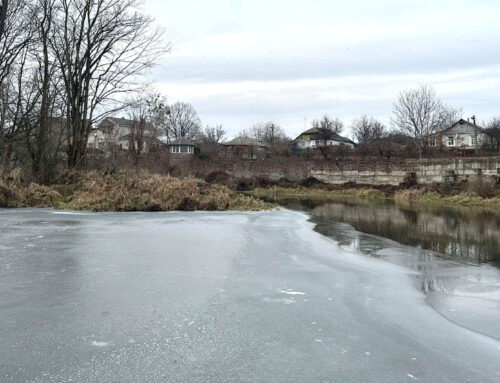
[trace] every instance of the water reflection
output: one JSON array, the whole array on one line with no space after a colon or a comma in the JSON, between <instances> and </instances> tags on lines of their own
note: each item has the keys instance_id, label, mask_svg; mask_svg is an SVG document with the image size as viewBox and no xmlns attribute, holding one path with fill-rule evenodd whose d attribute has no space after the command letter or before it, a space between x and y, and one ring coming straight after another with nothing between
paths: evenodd
<instances>
[{"instance_id":1,"label":"water reflection","mask_svg":"<svg viewBox=\"0 0 500 383\"><path fill-rule=\"evenodd\" d=\"M472 210L458 210L442 208L414 208L397 206L393 203L371 204L339 203L331 203L319 204L309 202L298 204L294 204L288 207L307 211L311 216L313 222L317 224L316 231L334 238L346 244L349 237L347 229L343 230L336 223L347 223L360 232L391 239L403 244L435 252L445 257L466 263L475 264L490 262L500 268L500 215ZM373 239L365 238L363 242L357 244L358 249L366 254L378 256L377 249L384 246Z\"/></svg>"},{"instance_id":2,"label":"water reflection","mask_svg":"<svg viewBox=\"0 0 500 383\"><path fill-rule=\"evenodd\" d=\"M447 209L416 209L401 207L391 203L377 204L331 203L320 204L314 203L288 204L291 209L306 211L311 217L311 221L316 224L315 230L335 240L343 248L353 253L362 253L368 256L381 258L386 261L416 272L410 274L417 288L426 294L426 301L438 312L455 323L496 339L500 340L500 248L500 216L471 210L458 211Z\"/></svg>"}]
</instances>

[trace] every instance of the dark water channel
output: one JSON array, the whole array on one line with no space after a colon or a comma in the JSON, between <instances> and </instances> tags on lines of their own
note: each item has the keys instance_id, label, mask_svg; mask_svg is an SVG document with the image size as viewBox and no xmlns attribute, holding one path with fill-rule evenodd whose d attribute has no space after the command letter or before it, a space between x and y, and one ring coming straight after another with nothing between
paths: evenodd
<instances>
[{"instance_id":1,"label":"dark water channel","mask_svg":"<svg viewBox=\"0 0 500 383\"><path fill-rule=\"evenodd\" d=\"M486 263L500 267L500 214L469 209L458 210L447 208L439 208L435 207L423 208L402 207L390 202L366 204L346 203L316 203L310 202L290 204L289 208L305 211L312 216L311 220L316 224L317 231L345 244L353 244L353 238L346 230L342 230L340 223L351 225L356 231L390 239L402 244L430 251L445 258L473 265L478 265ZM355 245L359 250L366 254L376 255L376 251L385 245L367 236L356 236L358 241Z\"/></svg>"},{"instance_id":2,"label":"dark water channel","mask_svg":"<svg viewBox=\"0 0 500 383\"><path fill-rule=\"evenodd\" d=\"M376 204L360 203L301 203L288 204L288 208L307 212L316 226L315 231L331 238L344 249L352 253L359 253L404 267L413 277L416 288L424 292L427 303L442 315L453 322L469 329L500 340L500 256L500 215L472 210L457 210L441 208L416 208L402 207L389 203Z\"/></svg>"}]
</instances>

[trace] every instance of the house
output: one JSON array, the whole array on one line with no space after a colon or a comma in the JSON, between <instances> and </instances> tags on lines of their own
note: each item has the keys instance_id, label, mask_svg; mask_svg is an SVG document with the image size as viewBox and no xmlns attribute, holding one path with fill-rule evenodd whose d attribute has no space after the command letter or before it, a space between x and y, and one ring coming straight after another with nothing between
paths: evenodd
<instances>
[{"instance_id":1,"label":"house","mask_svg":"<svg viewBox=\"0 0 500 383\"><path fill-rule=\"evenodd\" d=\"M182 137L168 144L169 151L171 154L178 155L193 155L195 152L195 143L186 139Z\"/></svg>"},{"instance_id":2,"label":"house","mask_svg":"<svg viewBox=\"0 0 500 383\"><path fill-rule=\"evenodd\" d=\"M295 150L300 151L304 151L316 149L321 147L338 146L342 145L346 146L350 148L354 148L355 143L349 139L341 136L333 132L326 140L322 137L321 131L318 127L314 127L301 133L294 141L294 146Z\"/></svg>"},{"instance_id":3,"label":"house","mask_svg":"<svg viewBox=\"0 0 500 383\"><path fill-rule=\"evenodd\" d=\"M87 147L94 150L108 151L113 148L120 150L130 150L134 142L136 150L142 144L142 150L148 150L148 146L153 136L153 127L148 123L142 123L138 121L124 118L106 117L97 125L96 129L91 132L88 139Z\"/></svg>"},{"instance_id":4,"label":"house","mask_svg":"<svg viewBox=\"0 0 500 383\"><path fill-rule=\"evenodd\" d=\"M250 159L256 159L256 158L267 154L269 150L269 145L261 140L243 136L235 138L232 140L223 144L226 149L227 153L233 155L237 156L241 158Z\"/></svg>"},{"instance_id":5,"label":"house","mask_svg":"<svg viewBox=\"0 0 500 383\"><path fill-rule=\"evenodd\" d=\"M473 150L481 149L496 150L497 144L496 138L488 133L482 128L463 119L461 119L448 128L430 135L425 139L429 148L450 150L450 149Z\"/></svg>"}]
</instances>

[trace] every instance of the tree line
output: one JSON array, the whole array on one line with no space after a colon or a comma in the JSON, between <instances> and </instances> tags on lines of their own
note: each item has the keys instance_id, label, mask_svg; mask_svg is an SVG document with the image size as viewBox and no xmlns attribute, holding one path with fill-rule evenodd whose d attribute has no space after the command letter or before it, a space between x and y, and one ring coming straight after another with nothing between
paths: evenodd
<instances>
[{"instance_id":1,"label":"tree line","mask_svg":"<svg viewBox=\"0 0 500 383\"><path fill-rule=\"evenodd\" d=\"M145 84L144 74L169 50L169 45L163 41L163 30L156 26L153 19L140 11L140 0L0 0L0 154L3 161L10 161L15 151L18 158L28 159L35 177L41 181L48 178L57 161L64 158L69 168L77 167L84 160L89 135L96 121L125 107L129 96L141 90Z\"/></svg>"},{"instance_id":2,"label":"tree line","mask_svg":"<svg viewBox=\"0 0 500 383\"><path fill-rule=\"evenodd\" d=\"M134 123L131 135L135 144L130 147L136 162L144 150L146 141L171 142L182 138L198 142L205 152L215 152L220 144L227 139L225 129L220 125L202 127L201 119L192 105L184 102L168 103L164 95L146 93L149 86L146 75L171 48L164 38L164 31L156 25L153 19L141 11L141 0L0 0L0 165L7 166L15 159L18 166L29 167L37 180L43 182L51 179L57 164L64 162L69 169L81 166L87 156L89 137L103 118L127 111ZM461 117L463 111L443 103L431 86L423 84L416 88L402 91L395 101L389 126L370 116L364 115L352 122L349 127L362 153L377 147L382 157L381 140L398 134L410 138L415 150L421 155L425 151L427 135L447 128ZM289 152L292 141L283 127L272 121L255 124L238 134L266 142L274 153L283 154ZM339 119L326 115L313 121L310 127L315 128L320 140L326 142L343 133L346 125ZM500 141L500 118L495 118L488 124L488 131Z\"/></svg>"},{"instance_id":3,"label":"tree line","mask_svg":"<svg viewBox=\"0 0 500 383\"><path fill-rule=\"evenodd\" d=\"M394 102L389 126L373 117L365 115L353 120L349 127L353 138L362 153L375 150L381 155L386 151L385 155L389 155L386 144L396 137L410 145L413 151L422 156L428 144L428 136L448 128L460 119L463 114L462 109L445 104L437 95L433 87L427 84L420 84L418 87L401 91ZM278 148L282 151L289 147L292 140L283 128L273 121L256 124L239 132L238 136L250 137L265 142L273 148ZM326 145L328 141L336 138L344 132L346 125L338 118L333 118L325 114L322 118L313 120L310 127L315 129L316 137ZM192 140L204 141L210 141L211 134L204 134L200 129L201 123L193 108L187 103L183 110L189 110L191 116L195 116L191 125L185 124L188 137ZM500 116L486 123L486 131L500 142ZM219 132L223 133L216 142L220 143L226 134L219 124ZM169 122L165 121L164 125L168 130ZM189 114L184 115L189 121ZM174 115L178 115L179 109Z\"/></svg>"}]
</instances>

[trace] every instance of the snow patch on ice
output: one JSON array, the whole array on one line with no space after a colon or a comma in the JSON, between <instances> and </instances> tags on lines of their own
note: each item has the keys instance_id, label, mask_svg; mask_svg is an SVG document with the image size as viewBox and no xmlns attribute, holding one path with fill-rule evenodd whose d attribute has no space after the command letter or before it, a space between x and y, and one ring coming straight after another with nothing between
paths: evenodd
<instances>
[{"instance_id":1,"label":"snow patch on ice","mask_svg":"<svg viewBox=\"0 0 500 383\"><path fill-rule=\"evenodd\" d=\"M296 303L296 301L292 299L281 299L265 297L262 300L263 302L268 303L279 303L288 304L292 304Z\"/></svg>"},{"instance_id":2,"label":"snow patch on ice","mask_svg":"<svg viewBox=\"0 0 500 383\"><path fill-rule=\"evenodd\" d=\"M280 290L279 292L284 294L291 295L307 295L303 292L295 291L291 291L290 289L288 290Z\"/></svg>"},{"instance_id":3,"label":"snow patch on ice","mask_svg":"<svg viewBox=\"0 0 500 383\"><path fill-rule=\"evenodd\" d=\"M92 345L98 347L104 347L109 345L109 343L107 342L96 341L92 341Z\"/></svg>"}]
</instances>

